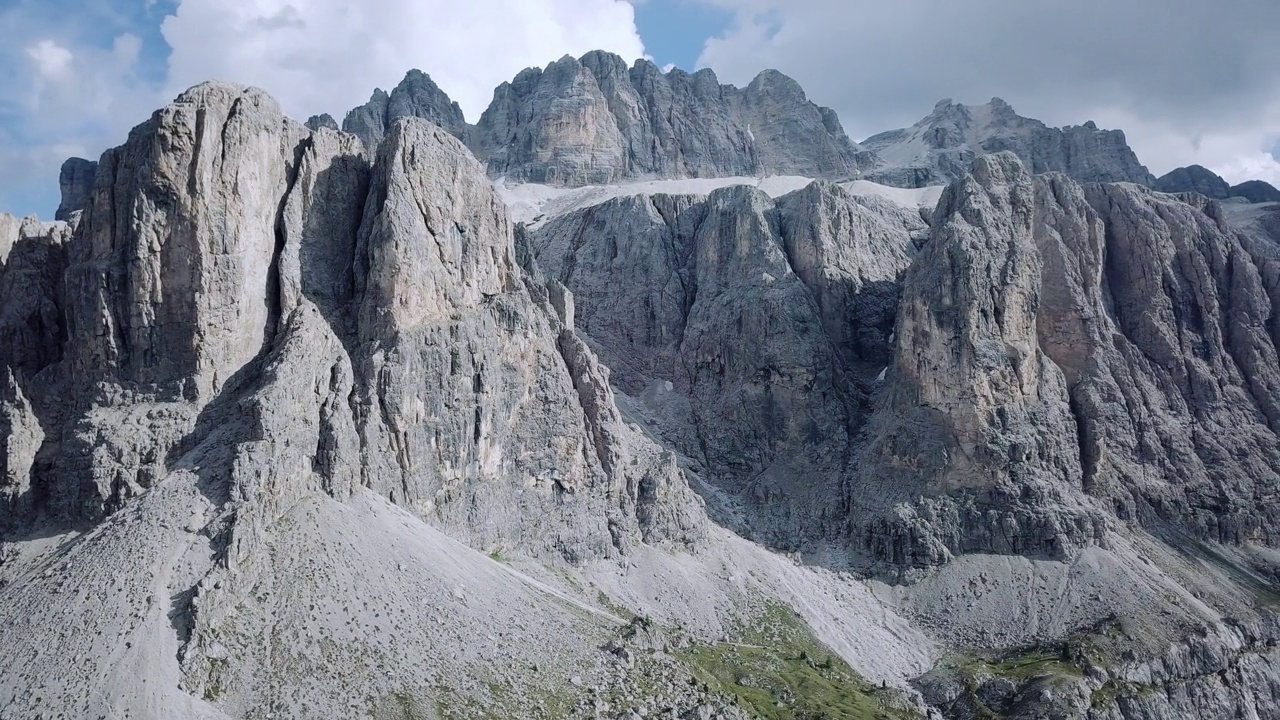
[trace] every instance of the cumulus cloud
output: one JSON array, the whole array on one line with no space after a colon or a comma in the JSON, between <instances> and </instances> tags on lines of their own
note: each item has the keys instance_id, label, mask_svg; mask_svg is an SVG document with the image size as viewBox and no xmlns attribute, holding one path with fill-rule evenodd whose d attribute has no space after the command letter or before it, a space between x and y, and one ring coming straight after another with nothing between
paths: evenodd
<instances>
[{"instance_id":1,"label":"cumulus cloud","mask_svg":"<svg viewBox=\"0 0 1280 720\"><path fill-rule=\"evenodd\" d=\"M87 0L69 8L63 0L17 0L0 8L0 66L9 71L0 73L0 210L50 216L57 203L57 176L60 163L71 155L95 157L105 148L121 141L130 127L148 116L160 96L139 74L142 39L128 31L129 23L103 0Z\"/></svg>"},{"instance_id":2,"label":"cumulus cloud","mask_svg":"<svg viewBox=\"0 0 1280 720\"><path fill-rule=\"evenodd\" d=\"M0 66L11 72L0 72L0 209L50 215L57 202L57 167L69 155L93 157L125 140L128 130L189 86L212 78L256 85L275 95L287 113L299 118L323 111L337 116L366 101L375 86L390 89L413 67L429 72L474 121L490 101L494 87L526 67L545 64L565 54L579 55L600 47L633 59L644 55L631 4L621 0L207 0L13 0L0 7Z\"/></svg>"},{"instance_id":3,"label":"cumulus cloud","mask_svg":"<svg viewBox=\"0 0 1280 720\"><path fill-rule=\"evenodd\" d=\"M299 117L326 111L336 116L367 100L374 86L391 89L411 67L425 70L461 107L472 122L491 101L493 88L526 67L543 65L566 54L580 55L600 47L632 59L643 55L643 45L636 30L632 5L620 0L367 0L181 0L175 12L163 22L163 35L171 47L169 93L212 77L260 86L278 98L287 112Z\"/></svg>"},{"instance_id":4,"label":"cumulus cloud","mask_svg":"<svg viewBox=\"0 0 1280 720\"><path fill-rule=\"evenodd\" d=\"M33 61L38 74L41 78L49 80L58 80L65 79L75 58L71 52L54 41L46 39L27 47L26 51L29 58Z\"/></svg>"},{"instance_id":5,"label":"cumulus cloud","mask_svg":"<svg viewBox=\"0 0 1280 720\"><path fill-rule=\"evenodd\" d=\"M1264 160L1280 132L1280 47L1274 31L1280 27L1280 4L1272 0L1226 0L1214 4L1185 0L1077 0L1073 2L1014 2L1007 0L859 0L702 0L735 13L730 30L708 42L699 61L730 81L746 82L763 67L774 67L797 78L816 101L835 107L854 139L916 122L944 96L971 104L1002 96L1020 112L1054 125L1077 124L1093 118L1101 125L1125 129L1141 158L1158 174L1181 165L1200 162L1239 182L1243 173L1270 174L1278 169L1250 163Z\"/></svg>"}]
</instances>

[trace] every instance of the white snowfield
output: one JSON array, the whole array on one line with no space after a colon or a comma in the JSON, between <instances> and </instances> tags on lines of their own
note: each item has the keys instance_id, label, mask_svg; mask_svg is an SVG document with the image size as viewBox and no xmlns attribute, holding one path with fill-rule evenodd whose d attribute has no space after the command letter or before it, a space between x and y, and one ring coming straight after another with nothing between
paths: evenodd
<instances>
[{"instance_id":1,"label":"white snowfield","mask_svg":"<svg viewBox=\"0 0 1280 720\"><path fill-rule=\"evenodd\" d=\"M774 199L804 188L814 182L814 178L799 176L777 176L757 177L737 176L732 177L641 181L628 183L567 188L538 184L508 184L506 177L495 180L495 186L508 208L513 222L537 227L547 219L603 203L615 198L637 195L707 195L722 188L747 184L757 188ZM877 196L907 208L934 207L941 196L944 186L936 186L914 189L891 187L863 180L840 182L842 188L856 196Z\"/></svg>"}]
</instances>

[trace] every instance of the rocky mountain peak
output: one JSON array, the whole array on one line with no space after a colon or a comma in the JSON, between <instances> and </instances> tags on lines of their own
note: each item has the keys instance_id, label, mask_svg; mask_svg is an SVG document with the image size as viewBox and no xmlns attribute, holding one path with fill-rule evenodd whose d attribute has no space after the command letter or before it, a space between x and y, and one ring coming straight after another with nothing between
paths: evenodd
<instances>
[{"instance_id":1,"label":"rocky mountain peak","mask_svg":"<svg viewBox=\"0 0 1280 720\"><path fill-rule=\"evenodd\" d=\"M61 201L55 215L56 220L65 221L70 220L73 213L83 210L87 203L94 186L98 162L73 157L64 162L59 173L59 184L61 195Z\"/></svg>"},{"instance_id":2,"label":"rocky mountain peak","mask_svg":"<svg viewBox=\"0 0 1280 720\"><path fill-rule=\"evenodd\" d=\"M1208 199L1255 203L1280 202L1280 191L1264 181L1253 180L1232 187L1225 179L1201 165L1192 165L1186 167L1178 168L1159 178L1152 187L1162 192L1173 193L1196 193Z\"/></svg>"},{"instance_id":3,"label":"rocky mountain peak","mask_svg":"<svg viewBox=\"0 0 1280 720\"><path fill-rule=\"evenodd\" d=\"M1223 200L1231 196L1231 187L1227 182L1211 170L1199 165L1193 165L1176 169L1158 179L1154 185L1157 190L1170 193L1195 192L1211 199Z\"/></svg>"},{"instance_id":4,"label":"rocky mountain peak","mask_svg":"<svg viewBox=\"0 0 1280 720\"><path fill-rule=\"evenodd\" d=\"M379 88L375 90L369 102L348 112L343 122L343 130L360 137L370 152L374 152L393 124L401 117L417 117L438 125L460 139L464 138L469 130L461 109L426 73L413 68L389 94Z\"/></svg>"},{"instance_id":5,"label":"rocky mountain peak","mask_svg":"<svg viewBox=\"0 0 1280 720\"><path fill-rule=\"evenodd\" d=\"M1232 196L1246 199L1253 203L1275 203L1280 202L1280 189L1264 181L1258 180L1249 180L1232 187Z\"/></svg>"},{"instance_id":6,"label":"rocky mountain peak","mask_svg":"<svg viewBox=\"0 0 1280 720\"><path fill-rule=\"evenodd\" d=\"M662 73L650 61L638 61L629 69L619 56L597 51L576 59L567 56L538 72L525 71L496 90L494 101L478 121L471 145L493 176L560 185L600 184L640 178L813 173L825 177L853 177L871 160L847 139L831 112L808 102L798 85L779 73L764 73L745 89L720 85L712 71Z\"/></svg>"},{"instance_id":7,"label":"rocky mountain peak","mask_svg":"<svg viewBox=\"0 0 1280 720\"><path fill-rule=\"evenodd\" d=\"M315 131L325 128L335 131L340 129L338 124L334 118L326 112L321 114L312 116L307 120L305 124L310 130Z\"/></svg>"},{"instance_id":8,"label":"rocky mountain peak","mask_svg":"<svg viewBox=\"0 0 1280 720\"><path fill-rule=\"evenodd\" d=\"M792 78L774 69L767 69L757 74L746 88L749 93L770 94L780 98L788 98L798 103L803 104L808 102L808 98L800 84Z\"/></svg>"},{"instance_id":9,"label":"rocky mountain peak","mask_svg":"<svg viewBox=\"0 0 1280 720\"><path fill-rule=\"evenodd\" d=\"M931 113L912 127L878 134L864 141L863 146L879 156L879 164L866 175L868 179L895 186L914 187L946 183L967 173L971 160L980 155L1008 151L1014 152L1034 173L1061 171L1082 182L1105 182L1128 181L1151 186L1154 179L1139 162L1120 131L1099 130L1092 124L1063 128L1050 128L1040 121L1019 116L1009 104L999 98L992 98L987 104L968 106L945 100L937 104Z\"/></svg>"}]
</instances>

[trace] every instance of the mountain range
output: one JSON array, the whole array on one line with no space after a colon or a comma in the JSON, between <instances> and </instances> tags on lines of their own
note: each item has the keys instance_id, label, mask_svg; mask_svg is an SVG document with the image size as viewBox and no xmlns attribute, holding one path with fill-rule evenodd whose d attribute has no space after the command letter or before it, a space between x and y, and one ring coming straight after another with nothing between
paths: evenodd
<instances>
[{"instance_id":1,"label":"mountain range","mask_svg":"<svg viewBox=\"0 0 1280 720\"><path fill-rule=\"evenodd\" d=\"M290 120L264 91L218 82L190 88L95 162L72 158L61 171L62 204L53 223L0 215L0 718L986 718L1280 717L1280 616L1276 616L1280 455L1280 198L1265 182L1231 186L1195 165L1154 179L1116 130L1045 127L997 99L977 107L943 101L919 124L856 142L789 77L766 70L745 88L596 51L518 74L475 124L420 70L345 116Z\"/></svg>"}]
</instances>

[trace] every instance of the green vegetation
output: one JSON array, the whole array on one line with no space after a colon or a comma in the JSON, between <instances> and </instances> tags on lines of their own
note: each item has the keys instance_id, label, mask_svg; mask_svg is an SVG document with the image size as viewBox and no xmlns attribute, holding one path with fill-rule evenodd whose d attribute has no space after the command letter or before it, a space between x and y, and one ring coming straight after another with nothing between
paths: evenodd
<instances>
[{"instance_id":1,"label":"green vegetation","mask_svg":"<svg viewBox=\"0 0 1280 720\"><path fill-rule=\"evenodd\" d=\"M615 602L604 592L601 590L597 592L597 602L601 608L621 619L629 621L637 617L630 609Z\"/></svg>"},{"instance_id":2,"label":"green vegetation","mask_svg":"<svg viewBox=\"0 0 1280 720\"><path fill-rule=\"evenodd\" d=\"M403 692L393 694L382 702L375 712L375 720L429 720L433 717L412 694Z\"/></svg>"},{"instance_id":3,"label":"green vegetation","mask_svg":"<svg viewBox=\"0 0 1280 720\"><path fill-rule=\"evenodd\" d=\"M687 664L696 679L710 690L733 698L739 706L763 720L868 720L918 718L917 714L899 699L896 691L875 687L857 674L838 656L819 642L805 622L790 608L778 603L767 603L764 612L745 620L735 635L739 641L693 646L680 652L681 659Z\"/></svg>"},{"instance_id":4,"label":"green vegetation","mask_svg":"<svg viewBox=\"0 0 1280 720\"><path fill-rule=\"evenodd\" d=\"M994 659L960 656L951 657L946 664L956 669L973 687L981 678L1003 678L1020 685L1033 680L1050 677L1082 678L1085 674L1070 658L1070 652L1060 648L1038 646L1024 652Z\"/></svg>"},{"instance_id":5,"label":"green vegetation","mask_svg":"<svg viewBox=\"0 0 1280 720\"><path fill-rule=\"evenodd\" d=\"M572 717L576 706L574 693L567 689L542 689L529 698L502 681L490 679L482 681L484 690L478 693L464 693L456 689L440 686L434 691L436 714L429 717L441 720L503 720L516 717L538 720L567 720ZM419 720L415 715L411 720Z\"/></svg>"}]
</instances>

